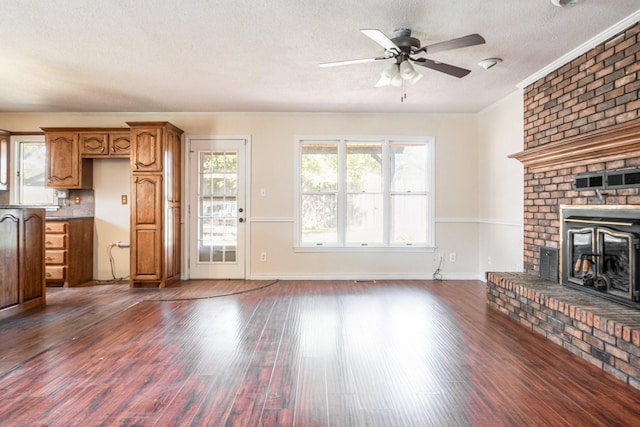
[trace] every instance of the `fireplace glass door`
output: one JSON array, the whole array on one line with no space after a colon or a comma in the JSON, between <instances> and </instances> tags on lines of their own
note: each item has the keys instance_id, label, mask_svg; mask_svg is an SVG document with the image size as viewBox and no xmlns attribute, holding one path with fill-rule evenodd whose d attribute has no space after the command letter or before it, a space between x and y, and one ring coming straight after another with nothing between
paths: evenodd
<instances>
[{"instance_id":1,"label":"fireplace glass door","mask_svg":"<svg viewBox=\"0 0 640 427\"><path fill-rule=\"evenodd\" d=\"M629 233L614 232L605 228L598 228L597 234L601 257L599 275L604 278L607 284L608 292L622 296L631 299L632 266L635 265L633 245L633 235Z\"/></svg>"},{"instance_id":2,"label":"fireplace glass door","mask_svg":"<svg viewBox=\"0 0 640 427\"><path fill-rule=\"evenodd\" d=\"M594 253L594 232L593 228L584 228L582 229L573 229L568 231L569 242L568 247L570 251L572 261L568 267L569 269L567 277L571 281L577 284L583 285L583 278L590 268L591 257L585 255Z\"/></svg>"}]
</instances>

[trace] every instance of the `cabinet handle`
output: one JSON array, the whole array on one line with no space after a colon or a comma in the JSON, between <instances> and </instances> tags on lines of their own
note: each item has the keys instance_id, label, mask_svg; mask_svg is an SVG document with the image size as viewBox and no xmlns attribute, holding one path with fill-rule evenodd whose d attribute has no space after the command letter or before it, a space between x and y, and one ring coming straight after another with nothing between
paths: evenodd
<instances>
[{"instance_id":1,"label":"cabinet handle","mask_svg":"<svg viewBox=\"0 0 640 427\"><path fill-rule=\"evenodd\" d=\"M46 277L51 277L51 274L47 272L46 275Z\"/></svg>"},{"instance_id":2,"label":"cabinet handle","mask_svg":"<svg viewBox=\"0 0 640 427\"><path fill-rule=\"evenodd\" d=\"M53 259L50 257L45 257L46 262L47 261L51 261Z\"/></svg>"},{"instance_id":3,"label":"cabinet handle","mask_svg":"<svg viewBox=\"0 0 640 427\"><path fill-rule=\"evenodd\" d=\"M44 243L51 245L52 243L53 242L47 241Z\"/></svg>"}]
</instances>

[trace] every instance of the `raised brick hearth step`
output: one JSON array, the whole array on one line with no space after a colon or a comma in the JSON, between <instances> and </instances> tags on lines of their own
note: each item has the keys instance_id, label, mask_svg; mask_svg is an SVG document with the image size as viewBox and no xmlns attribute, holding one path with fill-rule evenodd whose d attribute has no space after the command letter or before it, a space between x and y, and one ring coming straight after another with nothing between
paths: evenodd
<instances>
[{"instance_id":1,"label":"raised brick hearth step","mask_svg":"<svg viewBox=\"0 0 640 427\"><path fill-rule=\"evenodd\" d=\"M525 273L491 273L487 274L487 304L492 308L500 311L527 327L541 334L545 337L635 388L640 389L640 311L611 302Z\"/></svg>"}]
</instances>

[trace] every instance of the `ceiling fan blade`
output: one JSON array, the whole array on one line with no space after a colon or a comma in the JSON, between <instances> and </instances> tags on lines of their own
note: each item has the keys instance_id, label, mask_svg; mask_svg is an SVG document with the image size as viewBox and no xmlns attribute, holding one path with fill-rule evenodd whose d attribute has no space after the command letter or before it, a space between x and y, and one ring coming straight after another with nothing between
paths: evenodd
<instances>
[{"instance_id":1,"label":"ceiling fan blade","mask_svg":"<svg viewBox=\"0 0 640 427\"><path fill-rule=\"evenodd\" d=\"M472 34L466 36L442 42L436 43L431 45L425 46L415 51L414 53L422 52L433 53L449 50L472 46L482 44L486 42L484 38L478 34Z\"/></svg>"},{"instance_id":2,"label":"ceiling fan blade","mask_svg":"<svg viewBox=\"0 0 640 427\"><path fill-rule=\"evenodd\" d=\"M400 51L399 47L392 41L383 33L379 30L373 29L361 29L360 31L364 34L383 47L387 50L393 50Z\"/></svg>"},{"instance_id":3,"label":"ceiling fan blade","mask_svg":"<svg viewBox=\"0 0 640 427\"><path fill-rule=\"evenodd\" d=\"M374 58L369 58L350 60L341 61L324 63L318 64L322 67L330 67L355 64L373 62L392 58L382 57L376 57Z\"/></svg>"},{"instance_id":4,"label":"ceiling fan blade","mask_svg":"<svg viewBox=\"0 0 640 427\"><path fill-rule=\"evenodd\" d=\"M442 72L449 75L456 77L461 78L465 76L471 72L470 70L462 68L448 64L434 61L429 59L423 58L413 59L413 61L415 64L431 69Z\"/></svg>"}]
</instances>

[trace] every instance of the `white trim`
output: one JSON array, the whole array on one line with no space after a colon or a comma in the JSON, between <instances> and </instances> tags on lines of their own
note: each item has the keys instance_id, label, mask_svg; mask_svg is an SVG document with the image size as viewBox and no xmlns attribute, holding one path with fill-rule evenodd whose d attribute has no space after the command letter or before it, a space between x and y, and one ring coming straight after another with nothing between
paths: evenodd
<instances>
[{"instance_id":1,"label":"white trim","mask_svg":"<svg viewBox=\"0 0 640 427\"><path fill-rule=\"evenodd\" d=\"M640 21L640 9L613 26L602 32L571 51L562 56L519 83L516 86L523 89L529 85L539 80L555 70L588 51L634 24Z\"/></svg>"},{"instance_id":2,"label":"white trim","mask_svg":"<svg viewBox=\"0 0 640 427\"><path fill-rule=\"evenodd\" d=\"M253 223L292 223L296 220L292 217L253 217L248 220Z\"/></svg>"},{"instance_id":3,"label":"white trim","mask_svg":"<svg viewBox=\"0 0 640 427\"><path fill-rule=\"evenodd\" d=\"M503 226L522 227L524 226L523 222L515 221L508 221L492 219L480 219L477 221L481 224L499 225Z\"/></svg>"},{"instance_id":4,"label":"white trim","mask_svg":"<svg viewBox=\"0 0 640 427\"><path fill-rule=\"evenodd\" d=\"M409 273L405 274L395 273L365 273L367 274L355 273L351 274L347 273L338 274L326 273L318 273L316 274L259 274L253 275L247 280L356 280L360 281L385 280L433 280L433 273ZM453 280L474 280L483 281L483 275L479 273L462 273L442 274L441 272L440 276L444 281Z\"/></svg>"},{"instance_id":5,"label":"white trim","mask_svg":"<svg viewBox=\"0 0 640 427\"><path fill-rule=\"evenodd\" d=\"M451 218L439 217L434 220L435 223L449 223L472 224L487 224L509 226L518 227L522 227L524 223L517 221L511 221L494 219L472 218ZM249 219L250 222L255 223L295 223L295 217L254 217Z\"/></svg>"},{"instance_id":6,"label":"white trim","mask_svg":"<svg viewBox=\"0 0 640 427\"><path fill-rule=\"evenodd\" d=\"M472 224L486 224L508 226L518 227L522 227L524 223L517 221L508 221L495 219L473 218L436 218L435 221L437 223L449 223Z\"/></svg>"}]
</instances>

